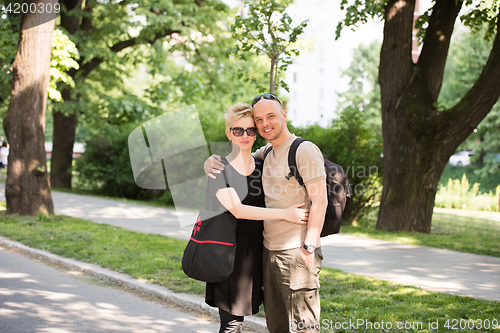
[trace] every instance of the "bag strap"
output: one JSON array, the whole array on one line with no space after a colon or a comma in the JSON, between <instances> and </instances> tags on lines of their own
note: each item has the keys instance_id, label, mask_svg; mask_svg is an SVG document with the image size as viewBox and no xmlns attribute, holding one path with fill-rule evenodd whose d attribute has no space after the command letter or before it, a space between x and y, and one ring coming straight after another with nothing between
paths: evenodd
<instances>
[{"instance_id":1,"label":"bag strap","mask_svg":"<svg viewBox=\"0 0 500 333\"><path fill-rule=\"evenodd\" d=\"M305 186L303 179L300 175L296 162L296 158L297 150L300 144L305 141L309 141L308 140L298 137L300 138L295 139L291 146L290 147L288 155L288 163L290 171L290 172L285 178L288 180L293 176L303 188Z\"/></svg>"},{"instance_id":2,"label":"bag strap","mask_svg":"<svg viewBox=\"0 0 500 333\"><path fill-rule=\"evenodd\" d=\"M206 195L206 199L202 204L201 210L202 208L203 210L203 206L205 203L205 210L208 210L208 202L210 199L210 209L213 209L213 205L212 196L209 192L209 185L207 181ZM225 184L227 188L231 187L229 184L229 183L225 168L221 171L221 172L224 178ZM229 162L224 158L220 160L225 166L226 168L229 163Z\"/></svg>"}]
</instances>

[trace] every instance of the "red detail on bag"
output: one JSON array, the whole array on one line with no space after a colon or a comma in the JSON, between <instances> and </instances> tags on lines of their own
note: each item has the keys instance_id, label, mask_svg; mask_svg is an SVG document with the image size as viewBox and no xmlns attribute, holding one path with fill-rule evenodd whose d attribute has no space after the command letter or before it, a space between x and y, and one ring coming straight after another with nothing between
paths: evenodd
<instances>
[{"instance_id":1,"label":"red detail on bag","mask_svg":"<svg viewBox=\"0 0 500 333\"><path fill-rule=\"evenodd\" d=\"M200 232L201 224L201 216L198 216L197 220L196 221L195 226L194 226L192 235L194 236L199 230Z\"/></svg>"},{"instance_id":2,"label":"red detail on bag","mask_svg":"<svg viewBox=\"0 0 500 333\"><path fill-rule=\"evenodd\" d=\"M210 243L223 245L234 246L234 244L230 243L223 242L217 241L207 241L209 240L205 241L197 240L191 237L190 240L191 240L197 243Z\"/></svg>"}]
</instances>

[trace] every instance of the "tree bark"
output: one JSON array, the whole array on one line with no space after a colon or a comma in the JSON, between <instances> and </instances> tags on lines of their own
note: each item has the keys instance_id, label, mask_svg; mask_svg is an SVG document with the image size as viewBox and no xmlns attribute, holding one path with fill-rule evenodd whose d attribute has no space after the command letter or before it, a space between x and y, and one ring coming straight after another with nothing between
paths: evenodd
<instances>
[{"instance_id":1,"label":"tree bark","mask_svg":"<svg viewBox=\"0 0 500 333\"><path fill-rule=\"evenodd\" d=\"M433 209L439 180L449 158L460 144L467 138L491 109L500 96L500 35L498 31L500 20L497 24L497 33L490 56L481 74L474 85L458 104L446 111L438 111L435 106L440 91L445 64L454 23L463 3L454 1L436 0L430 20L421 55L416 65L411 61L411 32L413 21L414 0L389 1L385 9L384 41L382 46L379 73L381 92L384 150L383 164L384 168L383 190L376 229L387 229L391 231L400 231L430 233Z\"/></svg>"},{"instance_id":2,"label":"tree bark","mask_svg":"<svg viewBox=\"0 0 500 333\"><path fill-rule=\"evenodd\" d=\"M53 112L53 147L51 159L51 166L50 179L52 187L57 188L71 188L71 172L73 156L73 148L75 139L78 116L77 112L74 112L68 116L60 112ZM61 95L65 102L72 102L70 96L70 89L64 89Z\"/></svg>"},{"instance_id":3,"label":"tree bark","mask_svg":"<svg viewBox=\"0 0 500 333\"><path fill-rule=\"evenodd\" d=\"M50 66L52 35L54 28L55 13L32 13L28 12L22 16L21 28L17 53L13 65L11 98L9 106L4 118L4 128L10 147L5 195L7 203L7 214L17 213L22 215L53 214L53 204L47 170L46 155L44 145L45 113L50 77ZM56 0L36 0L34 1L25 1L28 5L35 4L37 9L43 7L38 5L42 3L44 9L49 2L53 6Z\"/></svg>"},{"instance_id":4,"label":"tree bark","mask_svg":"<svg viewBox=\"0 0 500 333\"><path fill-rule=\"evenodd\" d=\"M274 59L271 59L270 79L270 87L269 92L272 94L274 94L275 90L275 79L274 75L275 69L276 64Z\"/></svg>"},{"instance_id":5,"label":"tree bark","mask_svg":"<svg viewBox=\"0 0 500 333\"><path fill-rule=\"evenodd\" d=\"M51 159L51 166L50 179L52 187L57 188L71 188L71 182L72 176L71 174L73 154L73 148L75 140L78 115L75 110L72 114L66 115L60 112L53 112L53 145ZM65 28L71 36L80 29L80 22L81 20L79 16L67 15L63 14L61 17L61 26ZM67 86L61 93L63 99L65 103L72 103L71 90ZM76 8L81 9L84 1L80 0L75 3ZM73 70L68 74L75 80L76 71ZM90 18L87 18L86 25L87 29L91 28Z\"/></svg>"}]
</instances>

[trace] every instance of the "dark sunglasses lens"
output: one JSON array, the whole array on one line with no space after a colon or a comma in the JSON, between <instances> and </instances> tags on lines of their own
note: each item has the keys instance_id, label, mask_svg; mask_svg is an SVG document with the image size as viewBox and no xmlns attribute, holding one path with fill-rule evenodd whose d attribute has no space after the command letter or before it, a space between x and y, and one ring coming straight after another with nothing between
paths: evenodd
<instances>
[{"instance_id":1,"label":"dark sunglasses lens","mask_svg":"<svg viewBox=\"0 0 500 333\"><path fill-rule=\"evenodd\" d=\"M249 128L246 130L248 135L251 136L256 136L257 130L257 128L256 127L252 127L250 128Z\"/></svg>"},{"instance_id":2,"label":"dark sunglasses lens","mask_svg":"<svg viewBox=\"0 0 500 333\"><path fill-rule=\"evenodd\" d=\"M231 130L233 130L233 135L237 137L239 137L243 135L244 131L244 129L240 127L235 127Z\"/></svg>"}]
</instances>

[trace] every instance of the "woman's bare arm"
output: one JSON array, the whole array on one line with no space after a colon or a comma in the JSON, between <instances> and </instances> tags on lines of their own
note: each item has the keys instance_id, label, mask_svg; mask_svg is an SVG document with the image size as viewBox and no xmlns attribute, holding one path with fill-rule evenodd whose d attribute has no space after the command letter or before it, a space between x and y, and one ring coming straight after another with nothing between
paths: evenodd
<instances>
[{"instance_id":1,"label":"woman's bare arm","mask_svg":"<svg viewBox=\"0 0 500 333\"><path fill-rule=\"evenodd\" d=\"M256 207L242 204L234 188L224 188L217 191L216 195L221 204L237 218L241 219L260 220L275 220L282 219L299 224L307 224L309 213L309 209L301 209L300 207L304 206L304 203L293 205L285 209Z\"/></svg>"}]
</instances>

